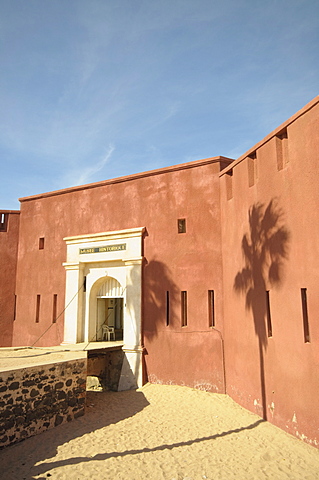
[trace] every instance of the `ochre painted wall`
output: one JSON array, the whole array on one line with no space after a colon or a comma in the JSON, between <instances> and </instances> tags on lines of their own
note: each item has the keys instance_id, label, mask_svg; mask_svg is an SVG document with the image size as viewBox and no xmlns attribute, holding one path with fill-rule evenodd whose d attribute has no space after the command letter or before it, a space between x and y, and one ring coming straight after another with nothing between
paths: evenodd
<instances>
[{"instance_id":1,"label":"ochre painted wall","mask_svg":"<svg viewBox=\"0 0 319 480\"><path fill-rule=\"evenodd\" d=\"M16 288L17 300L17 317L14 323L13 345L57 345L63 340L63 311L64 307L66 247L63 237L141 227L147 227L143 242L143 311L144 381L185 385L217 392L226 392L240 404L314 446L319 446L318 424L319 358L318 288L319 254L318 230L319 226L319 96L299 112L220 173L227 162L224 158L210 159L91 185L22 199ZM215 292L215 329L208 326L208 289ZM181 291L188 291L188 325L181 327ZM60 316L52 326L53 295L58 295L57 311ZM186 218L186 233L177 234L177 218ZM170 292L169 325L167 321L166 292ZM36 320L37 294L41 297L38 324ZM44 238L44 248L39 250L39 238ZM305 320L310 331L305 331Z\"/></svg>"},{"instance_id":2,"label":"ochre painted wall","mask_svg":"<svg viewBox=\"0 0 319 480\"><path fill-rule=\"evenodd\" d=\"M90 188L82 188L22 201L17 281L17 317L14 330L14 345L32 345L35 341L37 346L59 344L63 339L63 314L52 326L53 296L57 294L58 312L62 312L64 307L65 270L61 263L66 262L66 246L63 238L67 236L112 231L145 226L143 286L143 334L145 350L145 370L150 378L159 381L193 386L197 385L212 391L224 392L222 347L220 334L208 326L208 290L215 290L216 328L222 328L222 282L220 230L219 181L219 172L226 160L220 158L167 169L154 173L128 177L123 181L105 182ZM188 292L188 325L181 328L181 290ZM166 326L166 291L170 291L170 324ZM177 223L178 218L186 218L186 233L178 234ZM37 295L41 295L38 324L36 320ZM44 248L39 250L39 238L44 238Z\"/></svg>"},{"instance_id":3,"label":"ochre painted wall","mask_svg":"<svg viewBox=\"0 0 319 480\"><path fill-rule=\"evenodd\" d=\"M12 344L13 324L14 320L15 298L16 267L17 259L18 240L19 230L19 221L20 211L15 211L1 210L0 214L4 214L7 218L6 223L6 231L0 231L0 246L1 258L0 281L0 347L11 346Z\"/></svg>"},{"instance_id":4,"label":"ochre painted wall","mask_svg":"<svg viewBox=\"0 0 319 480\"><path fill-rule=\"evenodd\" d=\"M319 325L318 321L319 303L318 285L319 265L319 191L318 187L319 169L319 106L318 99L286 125L286 135L282 128L248 153L256 152L255 160L244 156L232 166L232 175L221 174L222 237L223 253L225 348L227 393L243 406L257 413L287 431L315 445L319 445L318 425L319 357ZM305 343L301 294L301 290L306 288L310 341ZM268 332L266 291L268 290L272 332ZM232 182L232 196L229 190Z\"/></svg>"}]
</instances>

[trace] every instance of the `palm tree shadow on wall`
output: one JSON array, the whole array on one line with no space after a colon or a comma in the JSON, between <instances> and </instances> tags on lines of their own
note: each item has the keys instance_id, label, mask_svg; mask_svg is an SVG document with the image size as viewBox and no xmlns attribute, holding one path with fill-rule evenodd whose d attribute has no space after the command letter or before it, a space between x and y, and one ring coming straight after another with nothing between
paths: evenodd
<instances>
[{"instance_id":1,"label":"palm tree shadow on wall","mask_svg":"<svg viewBox=\"0 0 319 480\"><path fill-rule=\"evenodd\" d=\"M270 314L267 291L271 287L279 287L282 282L284 265L288 258L288 251L290 234L284 223L284 211L279 207L277 199L272 199L267 206L258 202L249 208L249 232L243 236L241 245L244 261L244 267L236 275L234 282L234 289L237 293L245 295L245 309L252 312L255 330L259 344L260 371L262 410L263 418L267 420L267 409L264 362L264 352L267 348L268 342L268 336L272 336Z\"/></svg>"}]
</instances>

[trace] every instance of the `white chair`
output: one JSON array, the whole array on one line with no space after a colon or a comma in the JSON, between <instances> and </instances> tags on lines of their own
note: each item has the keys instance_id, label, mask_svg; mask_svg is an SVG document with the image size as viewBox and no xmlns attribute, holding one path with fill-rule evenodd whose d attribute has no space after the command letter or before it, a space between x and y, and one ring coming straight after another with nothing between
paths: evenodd
<instances>
[{"instance_id":1,"label":"white chair","mask_svg":"<svg viewBox=\"0 0 319 480\"><path fill-rule=\"evenodd\" d=\"M107 325L102 325L102 341L106 339L107 341L111 341L111 337L112 335L114 342L115 340L115 332L114 327L110 327Z\"/></svg>"}]
</instances>

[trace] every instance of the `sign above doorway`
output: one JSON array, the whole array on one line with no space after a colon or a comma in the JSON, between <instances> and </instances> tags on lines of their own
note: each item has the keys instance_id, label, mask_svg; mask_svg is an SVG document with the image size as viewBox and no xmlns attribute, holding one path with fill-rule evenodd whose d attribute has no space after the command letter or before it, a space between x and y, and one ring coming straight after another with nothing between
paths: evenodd
<instances>
[{"instance_id":1,"label":"sign above doorway","mask_svg":"<svg viewBox=\"0 0 319 480\"><path fill-rule=\"evenodd\" d=\"M85 248L80 248L79 251L80 254L96 253L100 253L117 251L126 250L126 244L119 244L115 245L110 245L97 247Z\"/></svg>"}]
</instances>

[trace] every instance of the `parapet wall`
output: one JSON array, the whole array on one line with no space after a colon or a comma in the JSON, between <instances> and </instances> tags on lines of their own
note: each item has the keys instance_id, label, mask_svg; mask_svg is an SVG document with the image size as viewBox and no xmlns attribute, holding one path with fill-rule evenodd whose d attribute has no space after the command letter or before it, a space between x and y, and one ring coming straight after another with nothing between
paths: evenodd
<instances>
[{"instance_id":1,"label":"parapet wall","mask_svg":"<svg viewBox=\"0 0 319 480\"><path fill-rule=\"evenodd\" d=\"M85 410L87 358L81 358L67 361L38 366L34 366L2 372L0 372L0 448L19 442L28 437L35 435L53 427L72 420L84 414Z\"/></svg>"}]
</instances>

